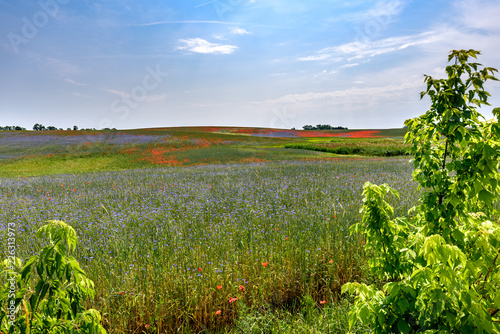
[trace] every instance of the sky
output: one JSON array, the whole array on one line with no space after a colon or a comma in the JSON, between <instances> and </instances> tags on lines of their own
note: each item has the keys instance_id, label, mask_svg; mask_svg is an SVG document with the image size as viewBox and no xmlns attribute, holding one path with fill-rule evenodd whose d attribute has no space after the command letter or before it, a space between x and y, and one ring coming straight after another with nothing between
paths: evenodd
<instances>
[{"instance_id":1,"label":"sky","mask_svg":"<svg viewBox=\"0 0 500 334\"><path fill-rule=\"evenodd\" d=\"M78 0L0 0L0 125L18 125L31 129L35 123L66 129L75 125L81 128L115 128L120 129L179 126L244 126L300 129L304 125L328 124L356 129L377 129L402 127L406 119L416 117L430 108L430 101L426 96L421 101L419 93L425 89L424 74L444 78L448 53L454 49L473 49L482 51L478 63L500 69L500 1L496 0L418 0L345 1L337 0L185 0L180 1ZM492 95L489 106L480 109L487 118L491 118L491 109L500 106L500 82L491 81L485 87Z\"/></svg>"}]
</instances>

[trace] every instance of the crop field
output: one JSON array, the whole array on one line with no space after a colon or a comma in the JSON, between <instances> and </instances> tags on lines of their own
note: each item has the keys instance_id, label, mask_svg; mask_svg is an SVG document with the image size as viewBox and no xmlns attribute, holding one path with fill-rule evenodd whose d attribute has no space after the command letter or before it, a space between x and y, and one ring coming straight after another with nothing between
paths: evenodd
<instances>
[{"instance_id":1,"label":"crop field","mask_svg":"<svg viewBox=\"0 0 500 334\"><path fill-rule=\"evenodd\" d=\"M326 325L328 332L347 332L347 306L339 288L348 281L368 281L362 238L348 234L348 227L359 218L363 182L388 183L400 192L400 198L391 198L397 215L404 214L416 201L418 190L411 177L412 169L409 158L345 157L325 153L282 148L292 139L262 137L196 130L196 136L187 136L187 131L166 134L155 129L103 138L103 133L59 135L34 148L28 139L10 139L2 150L11 154L0 166L0 187L0 218L3 239L8 222L17 225L17 256L25 259L39 250L43 243L33 233L49 219L64 220L76 229L79 239L75 256L95 284L96 296L88 305L102 311L104 324L109 333L180 333L257 332L255 319L263 315L293 309L305 300L322 315L342 307L343 318ZM25 158L19 154L25 147L30 147L34 150ZM93 166L102 166L103 172L85 173Z\"/></svg>"},{"instance_id":2,"label":"crop field","mask_svg":"<svg viewBox=\"0 0 500 334\"><path fill-rule=\"evenodd\" d=\"M100 171L123 170L172 166L190 166L278 161L328 160L338 156L349 155L394 156L404 154L407 148L402 144L405 129L307 131L249 128L197 127L185 128L167 128L109 131L32 131L0 132L0 177L12 177L72 173L86 173Z\"/></svg>"}]
</instances>

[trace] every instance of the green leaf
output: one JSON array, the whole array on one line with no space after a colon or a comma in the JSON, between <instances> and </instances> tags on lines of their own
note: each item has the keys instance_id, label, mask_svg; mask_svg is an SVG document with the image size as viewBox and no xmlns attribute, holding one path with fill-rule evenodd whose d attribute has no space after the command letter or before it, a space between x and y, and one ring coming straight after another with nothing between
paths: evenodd
<instances>
[{"instance_id":1,"label":"green leaf","mask_svg":"<svg viewBox=\"0 0 500 334\"><path fill-rule=\"evenodd\" d=\"M411 329L407 322L401 319L401 320L398 321L397 325L399 332L405 334L409 334Z\"/></svg>"},{"instance_id":2,"label":"green leaf","mask_svg":"<svg viewBox=\"0 0 500 334\"><path fill-rule=\"evenodd\" d=\"M408 301L405 297L400 297L397 303L399 308L402 313L406 313L409 310L410 306L410 305Z\"/></svg>"}]
</instances>

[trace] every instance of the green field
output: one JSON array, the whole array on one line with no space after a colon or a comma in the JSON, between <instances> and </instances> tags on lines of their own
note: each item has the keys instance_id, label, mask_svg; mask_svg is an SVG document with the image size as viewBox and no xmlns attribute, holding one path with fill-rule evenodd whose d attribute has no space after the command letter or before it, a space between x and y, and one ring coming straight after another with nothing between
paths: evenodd
<instances>
[{"instance_id":1,"label":"green field","mask_svg":"<svg viewBox=\"0 0 500 334\"><path fill-rule=\"evenodd\" d=\"M418 189L411 176L410 157L367 156L373 147L401 145L402 130L379 131L379 137L357 138L255 136L235 129L171 128L119 131L114 133L70 131L34 133L0 133L0 215L4 224L15 223L18 231L18 257L26 258L38 251L43 242L35 238L34 233L48 219L64 220L76 229L80 241L75 256L95 283L96 297L87 304L101 311L106 329L111 333L341 333L347 332L347 315L351 301L340 294L340 286L349 281L370 281L366 268L363 240L348 233L349 226L358 220L363 182L388 183L400 192L401 199L391 198L397 215L403 214L417 201ZM367 150L354 155L335 154L307 149L290 149L287 145L331 145L364 146Z\"/></svg>"}]
</instances>

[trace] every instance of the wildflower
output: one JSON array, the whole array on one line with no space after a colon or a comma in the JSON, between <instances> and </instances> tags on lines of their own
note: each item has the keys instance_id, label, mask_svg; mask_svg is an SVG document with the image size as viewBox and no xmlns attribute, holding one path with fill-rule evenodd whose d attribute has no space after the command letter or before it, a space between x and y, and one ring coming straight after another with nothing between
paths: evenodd
<instances>
[{"instance_id":1,"label":"wildflower","mask_svg":"<svg viewBox=\"0 0 500 334\"><path fill-rule=\"evenodd\" d=\"M217 285L217 289L220 289L218 290L222 289L222 286L221 285Z\"/></svg>"},{"instance_id":2,"label":"wildflower","mask_svg":"<svg viewBox=\"0 0 500 334\"><path fill-rule=\"evenodd\" d=\"M264 262L261 264L265 267L269 266L268 265L268 262Z\"/></svg>"},{"instance_id":3,"label":"wildflower","mask_svg":"<svg viewBox=\"0 0 500 334\"><path fill-rule=\"evenodd\" d=\"M229 299L229 303L232 303L238 300L240 298L236 297L232 297Z\"/></svg>"},{"instance_id":4,"label":"wildflower","mask_svg":"<svg viewBox=\"0 0 500 334\"><path fill-rule=\"evenodd\" d=\"M329 263L331 264L335 261L332 260L330 260Z\"/></svg>"},{"instance_id":5,"label":"wildflower","mask_svg":"<svg viewBox=\"0 0 500 334\"><path fill-rule=\"evenodd\" d=\"M147 329L151 327L150 326L149 324L145 324L145 328Z\"/></svg>"},{"instance_id":6,"label":"wildflower","mask_svg":"<svg viewBox=\"0 0 500 334\"><path fill-rule=\"evenodd\" d=\"M198 268L198 271L201 272L203 270L200 268Z\"/></svg>"},{"instance_id":7,"label":"wildflower","mask_svg":"<svg viewBox=\"0 0 500 334\"><path fill-rule=\"evenodd\" d=\"M243 292L245 291L245 287L243 285L239 285L239 290Z\"/></svg>"},{"instance_id":8,"label":"wildflower","mask_svg":"<svg viewBox=\"0 0 500 334\"><path fill-rule=\"evenodd\" d=\"M321 301L320 302L321 306L322 305L326 303L326 302L327 301L323 300Z\"/></svg>"},{"instance_id":9,"label":"wildflower","mask_svg":"<svg viewBox=\"0 0 500 334\"><path fill-rule=\"evenodd\" d=\"M120 296L124 294L123 290L122 292L119 293Z\"/></svg>"},{"instance_id":10,"label":"wildflower","mask_svg":"<svg viewBox=\"0 0 500 334\"><path fill-rule=\"evenodd\" d=\"M216 316L221 314L221 310L217 310L215 313L215 317Z\"/></svg>"}]
</instances>

